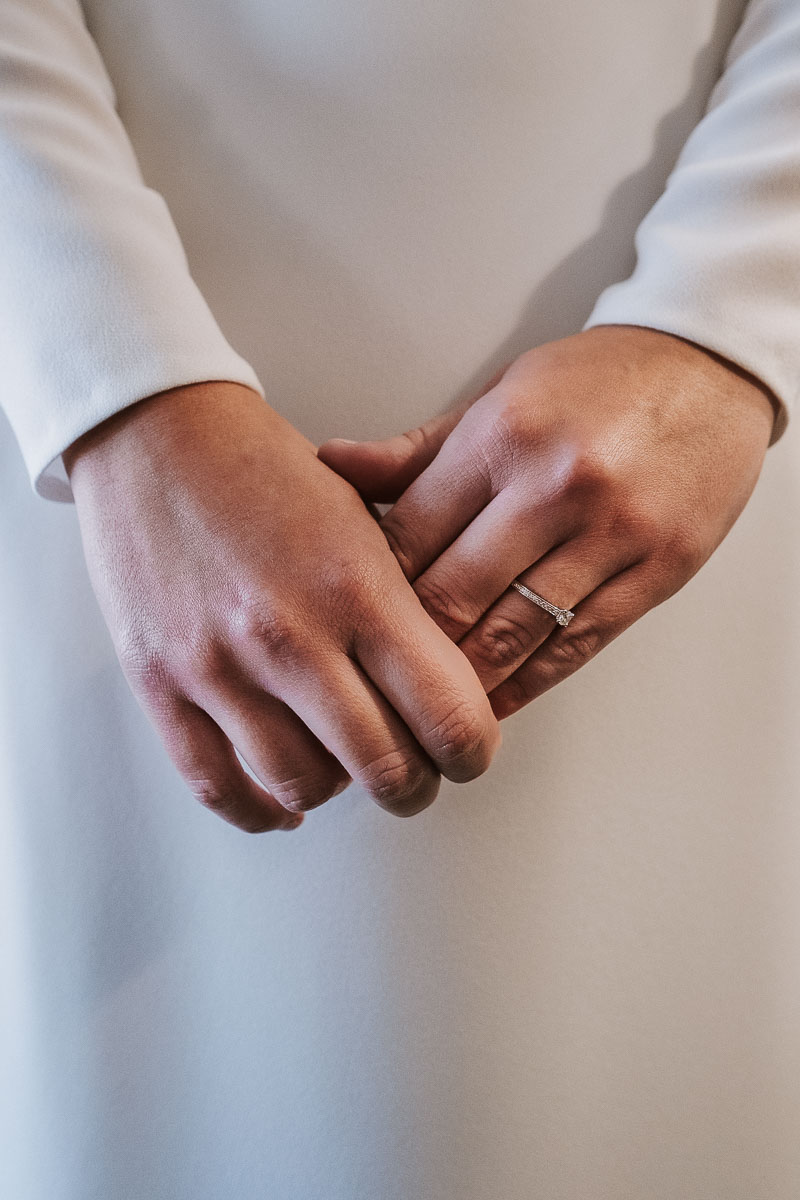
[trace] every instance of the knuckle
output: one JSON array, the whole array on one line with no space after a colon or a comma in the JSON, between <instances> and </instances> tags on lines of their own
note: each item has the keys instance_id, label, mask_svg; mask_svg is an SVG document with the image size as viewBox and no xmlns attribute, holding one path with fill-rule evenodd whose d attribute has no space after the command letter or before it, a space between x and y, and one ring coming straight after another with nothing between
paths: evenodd
<instances>
[{"instance_id":1,"label":"knuckle","mask_svg":"<svg viewBox=\"0 0 800 1200\"><path fill-rule=\"evenodd\" d=\"M273 663L281 664L294 662L307 644L307 632L296 615L285 609L280 611L263 603L246 605L231 618L232 631L236 640L249 646L257 645Z\"/></svg>"},{"instance_id":2,"label":"knuckle","mask_svg":"<svg viewBox=\"0 0 800 1200\"><path fill-rule=\"evenodd\" d=\"M523 680L519 675L512 675L502 682L502 695L505 709L509 715L523 707L535 697L535 687L529 679Z\"/></svg>"},{"instance_id":3,"label":"knuckle","mask_svg":"<svg viewBox=\"0 0 800 1200\"><path fill-rule=\"evenodd\" d=\"M584 502L592 501L596 503L598 499L609 495L617 482L617 471L611 456L595 447L578 446L573 452L564 473L564 489L573 500Z\"/></svg>"},{"instance_id":4,"label":"knuckle","mask_svg":"<svg viewBox=\"0 0 800 1200\"><path fill-rule=\"evenodd\" d=\"M681 525L673 531L671 535L664 540L660 558L669 568L685 580L695 574L703 564L707 556L705 549L696 530L688 525Z\"/></svg>"},{"instance_id":5,"label":"knuckle","mask_svg":"<svg viewBox=\"0 0 800 1200\"><path fill-rule=\"evenodd\" d=\"M642 508L631 503L622 503L608 518L607 535L613 544L627 546L637 551L646 551L660 536L657 520L648 512Z\"/></svg>"},{"instance_id":6,"label":"knuckle","mask_svg":"<svg viewBox=\"0 0 800 1200\"><path fill-rule=\"evenodd\" d=\"M534 634L531 628L509 616L498 613L494 616L488 615L478 628L472 648L477 657L487 665L495 667L504 667L517 662L528 655L534 647Z\"/></svg>"},{"instance_id":7,"label":"knuckle","mask_svg":"<svg viewBox=\"0 0 800 1200\"><path fill-rule=\"evenodd\" d=\"M186 781L193 796L201 805L226 820L232 821L239 808L240 800L235 790L216 780L207 778L195 778Z\"/></svg>"},{"instance_id":8,"label":"knuckle","mask_svg":"<svg viewBox=\"0 0 800 1200\"><path fill-rule=\"evenodd\" d=\"M434 577L430 578L423 576L414 584L414 589L422 605L430 616L440 625L453 629L465 631L472 627L473 620L463 600L458 599L451 588Z\"/></svg>"},{"instance_id":9,"label":"knuckle","mask_svg":"<svg viewBox=\"0 0 800 1200\"><path fill-rule=\"evenodd\" d=\"M165 631L146 642L141 638L128 638L118 648L118 656L123 670L135 693L143 698L150 707L163 708L176 696L200 685L205 689L212 688L231 674L232 662L228 649L216 636L205 631L199 626L183 628L177 635Z\"/></svg>"},{"instance_id":10,"label":"knuckle","mask_svg":"<svg viewBox=\"0 0 800 1200\"><path fill-rule=\"evenodd\" d=\"M523 388L505 385L500 397L493 406L492 435L492 444L498 446L504 456L515 454L521 442L526 442L531 435L533 423L530 396Z\"/></svg>"},{"instance_id":11,"label":"knuckle","mask_svg":"<svg viewBox=\"0 0 800 1200\"><path fill-rule=\"evenodd\" d=\"M213 637L191 639L194 645L185 648L181 670L181 678L210 687L214 687L231 676L232 672L231 655L221 641Z\"/></svg>"},{"instance_id":12,"label":"knuckle","mask_svg":"<svg viewBox=\"0 0 800 1200\"><path fill-rule=\"evenodd\" d=\"M278 802L285 808L292 812L307 811L315 808L326 802L336 790L336 782L327 781L311 775L302 775L275 783L270 781L269 790Z\"/></svg>"},{"instance_id":13,"label":"knuckle","mask_svg":"<svg viewBox=\"0 0 800 1200\"><path fill-rule=\"evenodd\" d=\"M272 819L256 808L243 804L242 797L236 789L216 780L205 778L186 779L192 795L204 807L243 832L253 834L263 833L274 826Z\"/></svg>"},{"instance_id":14,"label":"knuckle","mask_svg":"<svg viewBox=\"0 0 800 1200\"><path fill-rule=\"evenodd\" d=\"M605 533L609 541L617 547L623 547L633 556L644 558L667 552L673 538L674 517L665 506L660 506L656 497L639 497L629 494L619 496L615 505L607 510ZM678 541L682 533L678 530Z\"/></svg>"},{"instance_id":15,"label":"knuckle","mask_svg":"<svg viewBox=\"0 0 800 1200\"><path fill-rule=\"evenodd\" d=\"M443 771L451 778L464 781L477 777L486 770L491 760L492 748L485 725L468 702L460 702L435 726L431 740L435 747L435 756L443 765Z\"/></svg>"},{"instance_id":16,"label":"knuckle","mask_svg":"<svg viewBox=\"0 0 800 1200\"><path fill-rule=\"evenodd\" d=\"M411 569L415 544L415 537L412 529L401 514L392 509L378 522L391 550L404 572L408 574Z\"/></svg>"},{"instance_id":17,"label":"knuckle","mask_svg":"<svg viewBox=\"0 0 800 1200\"><path fill-rule=\"evenodd\" d=\"M588 662L601 648L603 640L599 629L589 626L583 628L560 630L548 643L548 658L556 673L571 672Z\"/></svg>"},{"instance_id":18,"label":"knuckle","mask_svg":"<svg viewBox=\"0 0 800 1200\"><path fill-rule=\"evenodd\" d=\"M320 576L319 587L334 612L347 615L349 623L358 625L362 620L367 619L373 608L375 596L381 594L381 580L374 563L358 556L345 560L340 560L330 564Z\"/></svg>"},{"instance_id":19,"label":"knuckle","mask_svg":"<svg viewBox=\"0 0 800 1200\"><path fill-rule=\"evenodd\" d=\"M527 454L531 421L529 403L520 391L505 383L500 391L485 393L473 403L455 434L458 439L458 451L463 467L476 481L480 481L487 497L494 496L511 482L522 467Z\"/></svg>"},{"instance_id":20,"label":"knuckle","mask_svg":"<svg viewBox=\"0 0 800 1200\"><path fill-rule=\"evenodd\" d=\"M149 702L154 703L165 700L173 694L172 673L164 653L155 649L130 642L118 647L118 656L124 673L136 693L143 695Z\"/></svg>"},{"instance_id":21,"label":"knuckle","mask_svg":"<svg viewBox=\"0 0 800 1200\"><path fill-rule=\"evenodd\" d=\"M428 430L424 426L420 426L404 431L402 437L408 441L411 448L415 455L420 453L426 451L430 441Z\"/></svg>"},{"instance_id":22,"label":"knuckle","mask_svg":"<svg viewBox=\"0 0 800 1200\"><path fill-rule=\"evenodd\" d=\"M383 807L391 809L404 809L428 789L433 775L422 760L410 750L398 749L389 752L367 764L360 773L360 781L375 801ZM407 815L419 809L410 807Z\"/></svg>"}]
</instances>

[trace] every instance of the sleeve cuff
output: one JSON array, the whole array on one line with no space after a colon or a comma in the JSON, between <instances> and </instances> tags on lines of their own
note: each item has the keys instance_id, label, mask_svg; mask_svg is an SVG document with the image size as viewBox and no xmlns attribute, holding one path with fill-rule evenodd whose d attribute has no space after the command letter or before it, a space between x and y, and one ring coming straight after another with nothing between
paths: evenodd
<instances>
[{"instance_id":1,"label":"sleeve cuff","mask_svg":"<svg viewBox=\"0 0 800 1200\"><path fill-rule=\"evenodd\" d=\"M215 380L230 381L248 386L265 399L265 392L253 368L232 349L228 355L221 355L205 360L195 353L184 361L171 357L168 369L140 375L134 381L112 377L95 379L91 396L76 410L73 426L68 428L62 420L45 430L36 441L23 444L23 455L35 493L45 499L70 503L75 500L62 458L63 451L79 437L109 417L140 400L172 388Z\"/></svg>"},{"instance_id":2,"label":"sleeve cuff","mask_svg":"<svg viewBox=\"0 0 800 1200\"><path fill-rule=\"evenodd\" d=\"M709 300L708 316L682 297L655 295L650 287L642 285L634 278L608 287L600 296L583 328L588 329L597 325L628 325L646 327L684 338L720 355L748 372L768 387L777 403L775 420L769 446L775 444L786 430L798 385L793 365L781 352L781 343L771 346L754 341L752 328L747 324L744 311L738 321L735 315L722 321ZM789 338L783 345L792 344Z\"/></svg>"}]
</instances>

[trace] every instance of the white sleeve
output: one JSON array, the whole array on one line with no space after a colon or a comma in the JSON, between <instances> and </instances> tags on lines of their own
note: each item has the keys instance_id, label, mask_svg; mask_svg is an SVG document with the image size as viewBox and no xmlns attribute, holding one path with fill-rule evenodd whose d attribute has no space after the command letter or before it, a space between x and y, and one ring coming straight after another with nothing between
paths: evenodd
<instances>
[{"instance_id":1,"label":"white sleeve","mask_svg":"<svg viewBox=\"0 0 800 1200\"><path fill-rule=\"evenodd\" d=\"M129 140L115 110L115 94L96 47L87 30L78 0L1 0L0 13L0 400L20 445L33 486L40 496L61 500L73 499L60 453L82 433L124 407L167 388L216 378L240 382L265 395L253 369L229 346L189 272L185 254L163 198L144 184Z\"/></svg>"},{"instance_id":2,"label":"white sleeve","mask_svg":"<svg viewBox=\"0 0 800 1200\"><path fill-rule=\"evenodd\" d=\"M612 323L648 326L681 336L720 354L752 373L773 391L781 405L772 440L780 437L800 386L800 0L752 0L726 54L725 69L711 95L707 112L687 141L659 200L641 223L636 236L637 264L630 278L603 291L584 327Z\"/></svg>"}]
</instances>

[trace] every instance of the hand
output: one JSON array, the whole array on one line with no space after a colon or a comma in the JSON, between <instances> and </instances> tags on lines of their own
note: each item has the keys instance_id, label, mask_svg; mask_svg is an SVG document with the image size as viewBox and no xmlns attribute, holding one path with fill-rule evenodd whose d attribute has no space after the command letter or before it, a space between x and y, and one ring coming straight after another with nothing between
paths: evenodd
<instances>
[{"instance_id":1,"label":"hand","mask_svg":"<svg viewBox=\"0 0 800 1200\"><path fill-rule=\"evenodd\" d=\"M476 668L498 718L508 716L583 665L635 620L679 589L705 562L735 521L755 485L773 426L774 410L769 391L746 373L716 355L682 339L647 328L606 325L533 349L500 373L478 399L411 432L379 442L350 443L335 439L319 447L319 457L352 483L367 500L396 501L379 524L424 607ZM577 611L566 628L509 586L515 578L559 607Z\"/></svg>"},{"instance_id":2,"label":"hand","mask_svg":"<svg viewBox=\"0 0 800 1200\"><path fill-rule=\"evenodd\" d=\"M497 722L471 665L421 608L373 518L352 487L317 460L314 447L250 389L233 383L207 383L167 391L125 409L77 440L66 454L90 575L127 679L196 798L247 832L293 827L314 807L356 778L376 802L397 815L411 815L433 802L440 774L460 782L484 772L500 740ZM268 791L252 781L235 758L235 746Z\"/></svg>"}]
</instances>

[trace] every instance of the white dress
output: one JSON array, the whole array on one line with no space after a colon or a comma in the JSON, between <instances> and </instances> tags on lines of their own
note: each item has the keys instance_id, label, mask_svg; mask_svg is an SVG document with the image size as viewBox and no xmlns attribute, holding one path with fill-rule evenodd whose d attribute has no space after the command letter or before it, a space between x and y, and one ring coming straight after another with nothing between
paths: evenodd
<instances>
[{"instance_id":1,"label":"white dress","mask_svg":"<svg viewBox=\"0 0 800 1200\"><path fill-rule=\"evenodd\" d=\"M220 377L250 383L311 438L392 434L450 405L520 351L588 324L621 322L665 328L721 352L769 383L783 406L777 438L800 381L800 1L612 0L408 0L38 0L4 0L0 8L0 400L9 420L0 427L0 1195L16 1200L795 1200L800 1192L800 849L798 446L793 428L770 453L755 496L726 542L696 579L571 679L504 724L504 744L489 773L468 786L444 785L434 806L408 822L389 818L353 786L287 836L247 837L194 803L125 683L87 580L74 506L59 452L110 413L168 386Z\"/></svg>"}]
</instances>

